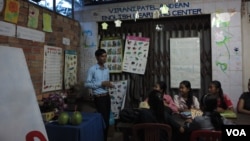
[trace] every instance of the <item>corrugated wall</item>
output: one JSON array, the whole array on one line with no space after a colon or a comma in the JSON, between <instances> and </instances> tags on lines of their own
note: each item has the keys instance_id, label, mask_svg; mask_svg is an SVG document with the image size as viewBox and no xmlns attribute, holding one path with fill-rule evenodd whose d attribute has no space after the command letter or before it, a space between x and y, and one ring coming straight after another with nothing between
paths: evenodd
<instances>
[{"instance_id":1,"label":"corrugated wall","mask_svg":"<svg viewBox=\"0 0 250 141\"><path fill-rule=\"evenodd\" d=\"M199 37L201 42L200 48L201 58L201 89L193 90L195 95L196 95L200 98L201 95L207 92L208 88L208 83L212 80L211 49L211 36L210 15L199 15L197 16L173 17L151 20L153 19L130 21L122 21L122 27L115 27L114 22L107 22L109 26L107 30L102 30L101 22L99 25L99 31L100 39L107 37L121 37L125 42L126 35L132 35L150 38L150 44L146 71L144 75L142 75L124 72L111 74L111 80L128 80L128 87L125 107L137 107L139 102L145 98L155 82L162 80L166 82L168 86L167 92L172 95L178 93L178 89L170 89L170 38L193 37ZM161 26L163 30L156 30L157 25Z\"/></svg>"}]
</instances>

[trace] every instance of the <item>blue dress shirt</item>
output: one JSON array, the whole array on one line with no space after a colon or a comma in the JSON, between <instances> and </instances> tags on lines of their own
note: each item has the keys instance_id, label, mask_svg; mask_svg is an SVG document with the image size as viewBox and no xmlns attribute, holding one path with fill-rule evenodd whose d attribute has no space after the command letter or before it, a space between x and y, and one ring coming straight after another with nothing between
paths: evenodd
<instances>
[{"instance_id":1,"label":"blue dress shirt","mask_svg":"<svg viewBox=\"0 0 250 141\"><path fill-rule=\"evenodd\" d=\"M103 81L109 81L109 70L106 66L103 68L101 68L99 64L96 64L94 65L88 70L87 79L85 83L85 87L90 88L91 88L94 95L96 95L106 93L108 92L108 88L107 87L103 87L102 84Z\"/></svg>"}]
</instances>

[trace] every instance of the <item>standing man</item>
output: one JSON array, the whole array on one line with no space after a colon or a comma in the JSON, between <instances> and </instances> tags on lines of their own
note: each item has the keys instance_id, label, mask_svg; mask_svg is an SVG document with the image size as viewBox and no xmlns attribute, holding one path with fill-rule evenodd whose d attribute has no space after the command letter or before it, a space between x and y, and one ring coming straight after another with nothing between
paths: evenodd
<instances>
[{"instance_id":1,"label":"standing man","mask_svg":"<svg viewBox=\"0 0 250 141\"><path fill-rule=\"evenodd\" d=\"M108 92L108 88L112 88L113 86L111 82L109 80L109 68L104 65L106 61L107 57L107 54L105 50L103 49L99 49L95 51L95 56L97 60L97 64L96 64L89 68L88 74L87 75L87 79L85 83L85 87L90 88L91 88L93 93L95 105L96 105L97 112L101 113L101 115L102 115L106 125L106 127L104 131L104 141L108 141L107 140L109 125L109 120L111 108L111 100Z\"/></svg>"}]
</instances>

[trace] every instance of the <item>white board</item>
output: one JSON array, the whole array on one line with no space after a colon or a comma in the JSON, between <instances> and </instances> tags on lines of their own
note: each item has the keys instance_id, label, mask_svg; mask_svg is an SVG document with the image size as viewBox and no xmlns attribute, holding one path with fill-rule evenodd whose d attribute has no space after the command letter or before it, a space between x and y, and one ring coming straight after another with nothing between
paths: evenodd
<instances>
[{"instance_id":1,"label":"white board","mask_svg":"<svg viewBox=\"0 0 250 141\"><path fill-rule=\"evenodd\" d=\"M25 57L22 49L18 48L2 46L0 44L0 91L1 89L0 98L0 111L1 115L0 126L1 124L0 133L0 141L32 141L39 138L42 141L46 141L48 140L46 132L40 111L37 101L35 92L30 76Z\"/></svg>"},{"instance_id":2,"label":"white board","mask_svg":"<svg viewBox=\"0 0 250 141\"><path fill-rule=\"evenodd\" d=\"M179 83L184 80L187 80L191 82L191 87L194 88L199 89L201 80L200 75L200 39L195 37L191 38L171 38L170 41L170 63L171 83L171 88L177 88L179 87Z\"/></svg>"}]
</instances>

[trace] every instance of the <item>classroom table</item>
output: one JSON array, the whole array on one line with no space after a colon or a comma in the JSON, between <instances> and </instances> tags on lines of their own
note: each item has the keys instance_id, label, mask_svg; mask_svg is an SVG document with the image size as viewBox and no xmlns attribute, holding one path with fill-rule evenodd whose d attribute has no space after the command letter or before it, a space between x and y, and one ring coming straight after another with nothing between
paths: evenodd
<instances>
[{"instance_id":1,"label":"classroom table","mask_svg":"<svg viewBox=\"0 0 250 141\"><path fill-rule=\"evenodd\" d=\"M250 115L239 113L237 113L237 117L235 118L228 118L231 120L237 125L250 125Z\"/></svg>"},{"instance_id":2,"label":"classroom table","mask_svg":"<svg viewBox=\"0 0 250 141\"><path fill-rule=\"evenodd\" d=\"M83 120L81 124L79 125L69 125L71 124L63 125L59 125L58 122L56 122L46 123L45 126L49 141L103 141L104 139L104 133L103 133L105 126L105 124L102 117L100 113L90 113L82 112Z\"/></svg>"}]
</instances>

